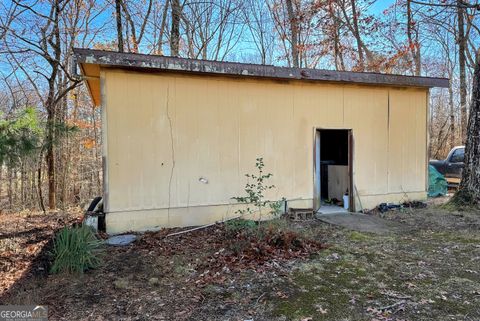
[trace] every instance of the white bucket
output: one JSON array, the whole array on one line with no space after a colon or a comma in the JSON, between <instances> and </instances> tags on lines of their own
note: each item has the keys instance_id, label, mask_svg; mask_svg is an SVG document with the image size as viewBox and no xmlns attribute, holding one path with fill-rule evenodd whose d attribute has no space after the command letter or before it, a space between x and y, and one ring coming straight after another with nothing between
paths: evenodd
<instances>
[{"instance_id":1,"label":"white bucket","mask_svg":"<svg viewBox=\"0 0 480 321\"><path fill-rule=\"evenodd\" d=\"M349 208L349 195L345 194L344 196L343 194L343 205L344 209L348 210Z\"/></svg>"},{"instance_id":2,"label":"white bucket","mask_svg":"<svg viewBox=\"0 0 480 321\"><path fill-rule=\"evenodd\" d=\"M88 226L92 227L95 231L98 231L98 216L89 215L85 215L84 222L85 225Z\"/></svg>"}]
</instances>

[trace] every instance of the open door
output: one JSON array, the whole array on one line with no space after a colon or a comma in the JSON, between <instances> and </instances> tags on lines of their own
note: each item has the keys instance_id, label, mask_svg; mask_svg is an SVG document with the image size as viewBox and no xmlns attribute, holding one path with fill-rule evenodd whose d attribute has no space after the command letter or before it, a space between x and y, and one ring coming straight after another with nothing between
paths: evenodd
<instances>
[{"instance_id":1,"label":"open door","mask_svg":"<svg viewBox=\"0 0 480 321\"><path fill-rule=\"evenodd\" d=\"M321 205L321 178L320 153L320 131L316 129L314 135L314 187L314 191L313 208L315 212L318 211Z\"/></svg>"},{"instance_id":2,"label":"open door","mask_svg":"<svg viewBox=\"0 0 480 321\"><path fill-rule=\"evenodd\" d=\"M354 207L353 161L353 138L352 131L348 129L316 129L314 136L314 192L313 209L320 213L332 213L353 211ZM347 200L344 196L347 192L349 196ZM348 209L345 209L345 204Z\"/></svg>"},{"instance_id":3,"label":"open door","mask_svg":"<svg viewBox=\"0 0 480 321\"><path fill-rule=\"evenodd\" d=\"M351 212L355 212L355 203L356 191L354 187L353 176L353 162L354 142L352 130L348 130L348 164L349 186L349 211Z\"/></svg>"}]
</instances>

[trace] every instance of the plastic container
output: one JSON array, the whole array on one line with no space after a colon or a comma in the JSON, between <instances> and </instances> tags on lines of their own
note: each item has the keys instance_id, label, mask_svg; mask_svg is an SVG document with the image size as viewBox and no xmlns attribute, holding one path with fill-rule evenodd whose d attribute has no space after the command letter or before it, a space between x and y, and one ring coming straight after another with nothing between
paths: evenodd
<instances>
[{"instance_id":1,"label":"plastic container","mask_svg":"<svg viewBox=\"0 0 480 321\"><path fill-rule=\"evenodd\" d=\"M348 210L349 208L349 196L350 195L347 194L343 195L343 205L344 209Z\"/></svg>"}]
</instances>

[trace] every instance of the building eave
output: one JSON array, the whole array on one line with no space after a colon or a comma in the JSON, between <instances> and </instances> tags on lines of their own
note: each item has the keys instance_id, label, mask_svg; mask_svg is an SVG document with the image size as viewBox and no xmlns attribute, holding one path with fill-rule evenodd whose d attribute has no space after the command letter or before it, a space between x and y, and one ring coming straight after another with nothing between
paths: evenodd
<instances>
[{"instance_id":1,"label":"building eave","mask_svg":"<svg viewBox=\"0 0 480 321\"><path fill-rule=\"evenodd\" d=\"M297 80L362 84L389 86L434 88L432 87L449 88L449 79L444 78L422 77L364 72L353 72L298 68L281 67L231 62L225 62L191 59L154 55L150 55L131 53L122 53L110 51L74 48L74 53L79 64L97 64L104 67L110 67L159 71L165 71L200 74L218 75L251 78L263 78L285 80Z\"/></svg>"}]
</instances>

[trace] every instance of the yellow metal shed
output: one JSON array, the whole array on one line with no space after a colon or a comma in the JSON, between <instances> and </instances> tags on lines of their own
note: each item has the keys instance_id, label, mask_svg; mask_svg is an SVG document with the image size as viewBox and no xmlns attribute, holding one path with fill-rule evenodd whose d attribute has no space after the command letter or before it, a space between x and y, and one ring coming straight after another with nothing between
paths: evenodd
<instances>
[{"instance_id":1,"label":"yellow metal shed","mask_svg":"<svg viewBox=\"0 0 480 321\"><path fill-rule=\"evenodd\" d=\"M95 104L103 109L104 203L107 232L117 233L129 230L150 230L166 227L200 225L232 217L238 205L231 198L241 196L247 179L244 174L255 172L255 158L262 157L266 165L265 171L273 174L271 181L276 187L267 194L267 199L274 200L286 197L288 207L310 207L318 209L324 199L341 197L344 189L348 191L350 211L372 208L381 203L425 199L427 190L427 156L429 87L448 87L448 79L290 68L234 63L206 61L75 48L75 57L80 66Z\"/></svg>"}]
</instances>

